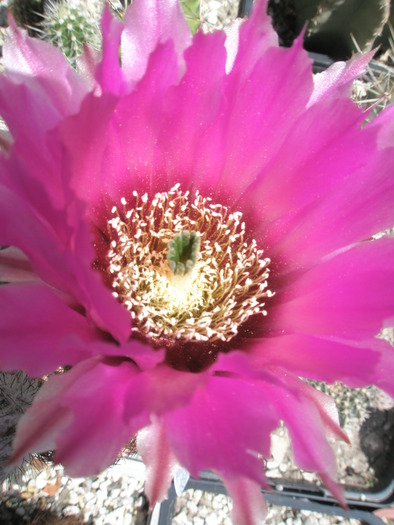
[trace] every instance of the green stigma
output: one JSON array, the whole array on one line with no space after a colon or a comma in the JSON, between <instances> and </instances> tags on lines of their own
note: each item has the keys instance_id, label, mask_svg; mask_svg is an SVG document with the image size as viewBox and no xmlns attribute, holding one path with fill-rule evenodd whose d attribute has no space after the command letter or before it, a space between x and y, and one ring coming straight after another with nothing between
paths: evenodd
<instances>
[{"instance_id":1,"label":"green stigma","mask_svg":"<svg viewBox=\"0 0 394 525\"><path fill-rule=\"evenodd\" d=\"M187 274L192 270L198 259L200 248L200 237L197 232L185 230L179 233L175 234L172 240L168 242L168 247L167 258L170 268L174 275L178 275L183 276Z\"/></svg>"}]
</instances>

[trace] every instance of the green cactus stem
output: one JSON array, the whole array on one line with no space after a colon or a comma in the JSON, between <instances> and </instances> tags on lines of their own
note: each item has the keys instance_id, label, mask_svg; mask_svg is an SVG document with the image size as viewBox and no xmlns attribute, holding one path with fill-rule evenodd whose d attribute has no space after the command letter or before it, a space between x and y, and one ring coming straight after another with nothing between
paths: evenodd
<instances>
[{"instance_id":1,"label":"green cactus stem","mask_svg":"<svg viewBox=\"0 0 394 525\"><path fill-rule=\"evenodd\" d=\"M181 6L183 10L186 19L193 34L197 32L200 27L201 22L200 17L200 0L181 0Z\"/></svg>"},{"instance_id":2,"label":"green cactus stem","mask_svg":"<svg viewBox=\"0 0 394 525\"><path fill-rule=\"evenodd\" d=\"M103 6L102 0L95 0L94 2L86 0L66 1L58 1L49 0L45 4L39 31L41 38L48 41L59 48L74 66L76 59L82 52L84 43L96 48L100 48L101 42L99 23Z\"/></svg>"},{"instance_id":3,"label":"green cactus stem","mask_svg":"<svg viewBox=\"0 0 394 525\"><path fill-rule=\"evenodd\" d=\"M363 52L371 49L377 37L381 32L389 17L390 9L390 0L317 0L312 2L308 0L295 0L297 15L297 27L299 31L308 23L305 41L305 46L308 50L320 52L341 59L349 58L355 50L353 45L352 34Z\"/></svg>"}]
</instances>

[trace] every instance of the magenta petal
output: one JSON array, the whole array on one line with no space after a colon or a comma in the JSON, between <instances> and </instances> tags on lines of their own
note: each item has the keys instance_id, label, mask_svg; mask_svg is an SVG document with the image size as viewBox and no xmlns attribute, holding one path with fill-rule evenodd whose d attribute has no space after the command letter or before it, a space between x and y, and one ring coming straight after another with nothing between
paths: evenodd
<instances>
[{"instance_id":1,"label":"magenta petal","mask_svg":"<svg viewBox=\"0 0 394 525\"><path fill-rule=\"evenodd\" d=\"M0 177L0 182L13 191L15 195L25 199L38 214L50 219L52 225L62 231L68 226L64 222L64 213L60 212L65 206L65 201L68 193L62 182L62 173L58 167L61 160L59 144L52 143L48 140L47 131L35 125L33 119L23 126L23 137L18 133L15 142L12 146L12 155L0 159L1 172ZM41 132L43 133L44 145L39 139ZM28 135L35 130L35 136ZM34 109L39 113L39 107ZM11 172L13 177L8 177ZM28 104L25 110L29 110ZM38 118L42 118L41 114Z\"/></svg>"},{"instance_id":2,"label":"magenta petal","mask_svg":"<svg viewBox=\"0 0 394 525\"><path fill-rule=\"evenodd\" d=\"M327 433L348 441L347 437L338 425L335 404L325 395L318 393L295 376L283 370L270 366L257 367L249 357L239 351L221 357L215 365L216 373L224 376L223 379L231 382L235 380L225 375L225 369L229 370L233 375L237 373L246 378L244 383L253 385L253 390L248 393L245 387L244 410L239 412L234 406L234 419L238 416L239 422L233 422L233 427L253 424L253 419L248 411L252 407L260 409L267 404L277 420L283 420L291 433L295 457L298 465L307 470L317 471L334 495L343 502L343 493L334 481L336 472L335 459L333 452L326 440ZM260 415L249 432L257 434L265 416ZM251 451L255 450L251 442L242 446L247 450ZM219 425L216 429L219 435L223 435ZM235 440L239 443L244 442L235 435ZM254 479L250 472L246 476L250 479ZM260 449L261 454L266 455L264 451ZM239 469L238 475L242 474ZM223 473L225 477L229 474Z\"/></svg>"},{"instance_id":3,"label":"magenta petal","mask_svg":"<svg viewBox=\"0 0 394 525\"><path fill-rule=\"evenodd\" d=\"M13 444L13 453L9 461L10 464L19 465L27 455L36 452L44 452L55 449L55 441L54 436L61 432L69 425L72 420L72 412L68 409L64 407L60 407L55 403L48 403L40 402L38 394L34 405L21 417ZM45 395L44 387L40 387L44 395Z\"/></svg>"},{"instance_id":4,"label":"magenta petal","mask_svg":"<svg viewBox=\"0 0 394 525\"><path fill-rule=\"evenodd\" d=\"M89 373L78 374L79 370L75 370L76 380L69 392L57 399L61 404L71 408L74 414L73 422L56 440L56 461L67 465L67 472L73 476L97 474L105 468L114 462L121 449L133 436L137 430L148 424L150 418L143 416L134 420L132 425L126 425L124 421L124 404L126 391L130 381L137 372L136 368L132 364L125 362L97 362L97 366Z\"/></svg>"},{"instance_id":5,"label":"magenta petal","mask_svg":"<svg viewBox=\"0 0 394 525\"><path fill-rule=\"evenodd\" d=\"M158 46L150 56L145 76L132 93L122 98L116 108L107 137L106 149L101 168L103 176L101 189L111 198L118 199L122 196L127 196L134 189L142 193L157 191L167 186L165 180L170 170L163 163L163 157L158 146L158 135L163 122L164 95L170 85L176 82L177 73L176 64L176 56L173 44L170 40L165 44Z\"/></svg>"},{"instance_id":6,"label":"magenta petal","mask_svg":"<svg viewBox=\"0 0 394 525\"><path fill-rule=\"evenodd\" d=\"M178 86L171 89L165 94L163 102L163 124L159 136L159 143L160 149L163 153L163 168L168 174L170 186L180 182L184 188L188 188L190 184L190 173L193 173L193 182L198 185L200 191L207 191L203 186L211 186L213 177L220 173L223 160L221 153L223 145L222 113L223 93L225 82L226 51L224 45L225 38L221 32L205 35L201 32L196 34L192 46L186 50L185 55L187 70Z\"/></svg>"},{"instance_id":7,"label":"magenta petal","mask_svg":"<svg viewBox=\"0 0 394 525\"><path fill-rule=\"evenodd\" d=\"M78 115L64 121L59 130L59 138L66 149L64 161L68 166L72 187L80 198L88 202L98 216L98 220L102 219L100 205L103 194L115 201L130 194L133 189L140 189L144 192L156 189L163 180L159 177L160 167L165 168L158 152L156 134L160 128L163 100L163 92L167 91L168 85L174 82L177 72L173 46L171 42L155 49L150 57L147 72L135 91L125 96L119 101L108 93L99 98L93 95L86 97ZM97 220L93 214L92 221ZM167 174L163 168L163 175Z\"/></svg>"},{"instance_id":8,"label":"magenta petal","mask_svg":"<svg viewBox=\"0 0 394 525\"><path fill-rule=\"evenodd\" d=\"M187 71L179 85L170 90L164 101L164 117L158 145L164 152L165 168L171 178L169 183L181 182L186 189L190 184L190 173L193 173L193 181L203 194L208 194L214 189L226 199L231 198L233 207L237 205L234 201L257 176L280 148L287 134L302 113L312 90L312 76L310 70L310 62L299 40L288 50L272 47L259 59L247 79L235 68L226 76L225 71L226 56L223 49L223 34L215 33L211 35L196 34L192 47L185 52ZM290 73L296 80L301 89L295 94L291 84L283 85L283 78ZM277 109L286 106L286 113ZM201 78L205 79L203 89ZM281 131L273 133L273 128ZM266 83L267 76L271 81Z\"/></svg>"},{"instance_id":9,"label":"magenta petal","mask_svg":"<svg viewBox=\"0 0 394 525\"><path fill-rule=\"evenodd\" d=\"M28 450L44 451L48 443L54 444L56 449L55 460L64 464L68 473L73 476L95 475L114 462L120 450L138 429L149 424L149 417L143 417L133 421L133 425L125 425L123 415L125 393L129 383L138 371L133 364L112 359L103 360L95 358L83 362L61 376L52 376L41 389L32 406L22 418L18 427L14 453L12 461L18 461ZM64 414L58 426L52 427L51 420L57 414Z\"/></svg>"},{"instance_id":10,"label":"magenta petal","mask_svg":"<svg viewBox=\"0 0 394 525\"><path fill-rule=\"evenodd\" d=\"M60 366L72 365L91 354L86 345L98 340L98 332L88 324L87 319L67 306L61 298L57 296L47 287L41 284L27 283L0 286L0 302L1 306L0 327L1 338L0 357L0 368L9 371L20 369L24 370L33 376L39 376L51 372Z\"/></svg>"},{"instance_id":11,"label":"magenta petal","mask_svg":"<svg viewBox=\"0 0 394 525\"><path fill-rule=\"evenodd\" d=\"M0 220L4 222L0 242L13 245L24 251L28 257L35 272L44 280L69 295L73 295L86 309L88 313L100 328L108 331L117 339L124 342L129 338L131 327L130 316L125 308L116 301L111 292L104 284L99 273L91 268L94 257L90 227L80 210L73 215L69 208L64 212L57 212L51 208L45 210L49 220L44 220L40 213L30 207L27 202L0 184ZM59 220L63 216L62 232L53 227ZM77 210L81 203L75 201L72 210ZM22 222L25 228L19 227Z\"/></svg>"},{"instance_id":12,"label":"magenta petal","mask_svg":"<svg viewBox=\"0 0 394 525\"><path fill-rule=\"evenodd\" d=\"M145 491L150 503L150 509L154 506L156 502L162 501L166 496L172 481L172 470L175 464L175 459L168 444L163 424L159 420L155 420L150 426L139 432L137 442L138 450L147 468L146 475Z\"/></svg>"},{"instance_id":13,"label":"magenta petal","mask_svg":"<svg viewBox=\"0 0 394 525\"><path fill-rule=\"evenodd\" d=\"M93 245L92 227L86 220L86 206L83 201L77 199L73 191L63 178L64 172L57 167L61 164L66 172L68 161L57 139L57 131L47 136L47 143L53 146L49 152L44 147L42 152L32 151L19 143L12 153L23 153L0 161L0 219L3 225L0 242L18 247L29 257L33 268L43 280L75 297L86 309L94 321L102 328L109 331L118 341L126 341L130 334L130 317L126 310L114 299L110 290L104 285L98 272L92 269L95 253ZM10 171L13 177L7 177ZM80 151L81 143L76 150ZM48 162L42 159L49 157ZM22 222L25 228L19 227Z\"/></svg>"},{"instance_id":14,"label":"magenta petal","mask_svg":"<svg viewBox=\"0 0 394 525\"><path fill-rule=\"evenodd\" d=\"M324 479L335 495L340 497L341 493L334 481L335 475L335 460L334 455L326 440L326 429L342 438L346 438L336 423L333 405L328 404L326 396L313 395L308 387L298 379L273 368L260 372L253 367L244 354L236 353L221 357L216 366L216 373L203 389L197 390L188 405L163 416L166 426L168 440L179 461L194 477L203 469L211 469L219 473L226 479L245 477L263 486L265 481L257 454L269 455L271 431L275 428L280 419L284 420L293 436L293 444L298 464L308 470L316 470ZM231 440L213 440L211 436L231 436ZM237 374L235 369L237 361L239 365ZM304 425L299 425L301 419Z\"/></svg>"},{"instance_id":15,"label":"magenta petal","mask_svg":"<svg viewBox=\"0 0 394 525\"><path fill-rule=\"evenodd\" d=\"M101 59L101 53L96 49L87 45L84 45L82 54L76 60L77 71L79 75L83 77L88 86L89 91L94 91L100 93L101 91L99 87L95 78L95 70Z\"/></svg>"},{"instance_id":16,"label":"magenta petal","mask_svg":"<svg viewBox=\"0 0 394 525\"><path fill-rule=\"evenodd\" d=\"M272 26L271 20L267 15L267 0L258 0L254 6L251 15L250 20L246 23L241 24L239 31L239 40L236 58L233 67L234 72L241 75L243 78L247 79L255 65L268 49L272 47L278 47L278 37Z\"/></svg>"},{"instance_id":17,"label":"magenta petal","mask_svg":"<svg viewBox=\"0 0 394 525\"><path fill-rule=\"evenodd\" d=\"M234 525L258 525L262 523L267 513L266 506L261 491L261 487L256 483L245 478L224 478L225 485L233 501L232 520Z\"/></svg>"},{"instance_id":18,"label":"magenta petal","mask_svg":"<svg viewBox=\"0 0 394 525\"><path fill-rule=\"evenodd\" d=\"M118 355L124 355L130 357L137 365L140 370L145 371L150 370L154 368L164 361L165 357L165 349L153 350L151 346L147 344L139 342L135 340L131 340L130 342L123 344L121 348L118 352Z\"/></svg>"},{"instance_id":19,"label":"magenta petal","mask_svg":"<svg viewBox=\"0 0 394 525\"><path fill-rule=\"evenodd\" d=\"M365 130L360 134L360 128L364 119L362 112L349 100L332 100L314 106L303 112L295 122L278 152L270 161L267 167L247 190L248 194L246 202L247 209L260 209L264 219L259 229L261 236L267 237L268 246L280 244L281 239L285 240L290 227L297 227L299 219L303 218L302 214L314 209L322 197L331 194L337 186L363 166L368 165L374 157L376 150L374 139L376 133ZM312 128L314 133L309 133ZM276 128L278 133L282 131Z\"/></svg>"},{"instance_id":20,"label":"magenta petal","mask_svg":"<svg viewBox=\"0 0 394 525\"><path fill-rule=\"evenodd\" d=\"M54 140L60 140L64 148L64 157L63 161L67 166L71 185L78 197L94 204L101 198L102 176L102 167L103 157L107 153L106 145L113 132L111 130L111 119L118 99L110 94L104 94L101 98L91 94L85 98L77 115L63 121L58 130L54 131ZM105 175L115 177L116 171L112 170Z\"/></svg>"},{"instance_id":21,"label":"magenta petal","mask_svg":"<svg viewBox=\"0 0 394 525\"><path fill-rule=\"evenodd\" d=\"M24 84L16 84L2 75L0 77L0 109L2 117L6 123L14 139L20 139L28 143L33 142L33 135L36 139L39 135L43 136L47 129L51 128L60 120L61 116L55 107L49 104L46 98L39 92L38 88L34 91L29 90ZM10 92L14 93L12 99L6 95ZM29 119L26 119L26 111L29 115Z\"/></svg>"},{"instance_id":22,"label":"magenta petal","mask_svg":"<svg viewBox=\"0 0 394 525\"><path fill-rule=\"evenodd\" d=\"M202 373L196 374L175 370L164 364L149 370L145 373L139 375L130 383L125 404L125 420L130 420L141 412L147 411L156 415L160 415L170 411L179 406L186 406L194 394L195 390L204 386L207 380L207 374Z\"/></svg>"},{"instance_id":23,"label":"magenta petal","mask_svg":"<svg viewBox=\"0 0 394 525\"><path fill-rule=\"evenodd\" d=\"M349 439L339 425L339 418L338 413L334 399L327 395L317 390L301 380L297 377L293 377L287 374L282 376L286 384L291 387L302 396L313 402L319 413L325 432L329 436L341 439L349 444Z\"/></svg>"},{"instance_id":24,"label":"magenta petal","mask_svg":"<svg viewBox=\"0 0 394 525\"><path fill-rule=\"evenodd\" d=\"M130 316L126 308L115 300L112 294L111 290L103 283L101 275L91 267L93 257L84 259L79 255L83 255L83 247L91 248L91 238L88 234L88 241L81 242L81 247L75 238L75 253L69 254L69 271L74 277L78 286L75 287L75 292L81 304L86 308L87 314L99 328L109 332L116 340L123 343L128 340L131 332L131 323Z\"/></svg>"},{"instance_id":25,"label":"magenta petal","mask_svg":"<svg viewBox=\"0 0 394 525\"><path fill-rule=\"evenodd\" d=\"M224 152L231 152L231 155L223 153L221 158L224 165L220 173L219 183L229 195L239 196L255 179L260 177L266 167L272 163L286 138L286 136L302 114L313 87L310 66L310 60L302 46L302 39L298 38L290 49L274 47L268 49L258 61L246 79L235 68L230 72L225 91L228 107L220 111L227 117L221 121L224 139ZM293 77L293 83L284 83L283 79L289 74Z\"/></svg>"},{"instance_id":26,"label":"magenta petal","mask_svg":"<svg viewBox=\"0 0 394 525\"><path fill-rule=\"evenodd\" d=\"M305 207L303 211L291 218L289 213L289 228L281 237L283 241L277 243L270 251L271 257L287 258L286 271L290 272L296 268L313 264L323 256L349 245L369 238L376 233L392 227L393 222L392 211L394 207L394 187L392 183L392 175L394 167L394 159L393 150L384 150L375 154L366 165L338 185L335 190L328 193L313 206ZM364 148L368 149L368 144L364 144ZM315 228L318 223L320 228Z\"/></svg>"},{"instance_id":27,"label":"magenta petal","mask_svg":"<svg viewBox=\"0 0 394 525\"><path fill-rule=\"evenodd\" d=\"M224 374L211 377L205 387L197 390L187 406L179 408L163 416L166 426L168 440L179 461L193 476L197 476L202 469L212 469L226 478L243 476L253 480L261 485L266 485L261 463L258 457L258 452L268 457L270 448L270 434L279 422L272 404L264 402L264 384L256 386L256 381L228 376ZM224 438L231 435L231 439Z\"/></svg>"},{"instance_id":28,"label":"magenta petal","mask_svg":"<svg viewBox=\"0 0 394 525\"><path fill-rule=\"evenodd\" d=\"M293 281L288 283L285 290L278 290L279 305L270 309L270 325L273 330L277 329L289 333L304 333L314 335L337 337L358 340L363 337L374 338L382 328L391 326L394 321L394 268L392 263L394 256L394 239L390 237L358 244L344 252L330 258Z\"/></svg>"},{"instance_id":29,"label":"magenta petal","mask_svg":"<svg viewBox=\"0 0 394 525\"><path fill-rule=\"evenodd\" d=\"M21 196L0 185L0 220L3 226L0 235L0 243L15 246L24 252L28 257L35 271L45 277L46 281L61 289L66 287L65 281L66 265L60 249L58 240L55 233L49 224L43 221ZM22 222L24 228L19 227ZM52 213L47 210L48 216Z\"/></svg>"},{"instance_id":30,"label":"magenta petal","mask_svg":"<svg viewBox=\"0 0 394 525\"><path fill-rule=\"evenodd\" d=\"M323 99L341 97L350 95L351 87L354 80L362 75L373 56L375 51L363 54L355 55L347 62L334 62L327 70L314 75L314 89L308 106L315 104Z\"/></svg>"},{"instance_id":31,"label":"magenta petal","mask_svg":"<svg viewBox=\"0 0 394 525\"><path fill-rule=\"evenodd\" d=\"M179 73L183 72L183 52L191 44L191 35L190 30L181 10L178 0L169 0L165 3L158 0L135 0L128 9L125 16L125 27L122 34L121 47L121 54L122 68L131 87L135 85L143 76L146 70L151 53L161 44L171 40L174 44L180 69Z\"/></svg>"},{"instance_id":32,"label":"magenta petal","mask_svg":"<svg viewBox=\"0 0 394 525\"><path fill-rule=\"evenodd\" d=\"M373 120L373 121L368 125L372 127L376 126L378 129L378 145L380 149L390 148L394 148L394 105L390 105Z\"/></svg>"},{"instance_id":33,"label":"magenta petal","mask_svg":"<svg viewBox=\"0 0 394 525\"><path fill-rule=\"evenodd\" d=\"M26 411L20 420L17 429L16 437L13 446L14 450L10 462L15 464L21 461L25 455L31 452L43 452L55 449L55 437L67 426L73 421L72 412L69 407L62 406L59 404L57 396L62 395L73 383L75 372L72 374L67 374L60 376L54 376L41 387L30 409ZM88 360L78 367L78 373L88 373L96 364L96 360Z\"/></svg>"},{"instance_id":34,"label":"magenta petal","mask_svg":"<svg viewBox=\"0 0 394 525\"><path fill-rule=\"evenodd\" d=\"M303 391L307 386L302 386L298 380L283 375L283 380L290 388L288 392L281 388L274 399L276 408L279 416L285 423L290 432L295 460L300 467L309 471L316 471L333 494L344 505L344 498L343 489L335 481L336 473L335 456L326 439L326 428L327 424L331 432L337 430L335 423L331 418L327 409L316 403L317 396L303 395ZM275 386L270 396L274 396ZM295 388L291 395L290 391L291 388ZM298 386L295 381L299 382Z\"/></svg>"},{"instance_id":35,"label":"magenta petal","mask_svg":"<svg viewBox=\"0 0 394 525\"><path fill-rule=\"evenodd\" d=\"M322 418L323 422L336 436L346 440L346 437L338 425L338 419L335 404L329 397L315 391L296 376L289 373L287 367L280 368L269 356L269 349L268 352L268 357L265 361L266 347L261 346L255 348L247 353L238 351L234 351L227 355L220 355L216 362L210 370L217 374L236 377L242 377L251 382L255 381L259 382L260 387L266 389L268 396L270 389L276 389L279 385L284 391L288 390L293 394L294 392L302 397L310 398L315 404ZM275 400L281 396L272 395L272 404L275 405Z\"/></svg>"},{"instance_id":36,"label":"magenta petal","mask_svg":"<svg viewBox=\"0 0 394 525\"><path fill-rule=\"evenodd\" d=\"M314 403L321 417L321 420L326 430L336 437L348 441L347 437L339 426L338 420L338 416L335 403L331 398L314 389L302 381L295 375L288 373L288 367L279 368L269 357L265 360L265 348L261 347L257 350L247 353L235 351L228 355L221 355L215 364L212 368L217 374L232 373L235 377L239 376L247 378L251 381L259 381L262 389L265 385L266 393L269 397L271 388L275 392L278 386L284 391L278 395L273 393L271 401L274 407L277 399L281 407L281 400L282 395L289 397L289 403L291 403L291 396L285 393L288 389L292 394L309 399Z\"/></svg>"},{"instance_id":37,"label":"magenta petal","mask_svg":"<svg viewBox=\"0 0 394 525\"><path fill-rule=\"evenodd\" d=\"M17 85L23 85L29 88L24 90L25 102L33 106L35 102L41 105L45 102L47 106L37 123L44 125L49 123L43 116L52 111L56 111L59 117L76 112L83 97L87 91L83 81L74 71L60 50L41 40L27 36L27 32L17 27L11 18L9 37L3 48L4 65L9 81ZM17 102L13 97L14 110ZM14 111L12 115L14 120Z\"/></svg>"},{"instance_id":38,"label":"magenta petal","mask_svg":"<svg viewBox=\"0 0 394 525\"><path fill-rule=\"evenodd\" d=\"M123 24L117 19L112 16L109 6L106 5L103 12L101 25L103 38L102 49L102 59L97 67L95 76L97 81L101 87L103 93L107 92L115 94L120 94L123 90L124 84L122 72L119 61L119 52L121 36L123 28Z\"/></svg>"},{"instance_id":39,"label":"magenta petal","mask_svg":"<svg viewBox=\"0 0 394 525\"><path fill-rule=\"evenodd\" d=\"M297 334L291 334L278 337L266 338L259 341L253 348L253 360L260 370L264 370L268 366L276 366L291 371L296 375L314 380L332 383L339 380L351 388L357 388L377 382L376 368L383 357L389 350L389 346L382 341L374 339L364 345L311 335Z\"/></svg>"}]
</instances>

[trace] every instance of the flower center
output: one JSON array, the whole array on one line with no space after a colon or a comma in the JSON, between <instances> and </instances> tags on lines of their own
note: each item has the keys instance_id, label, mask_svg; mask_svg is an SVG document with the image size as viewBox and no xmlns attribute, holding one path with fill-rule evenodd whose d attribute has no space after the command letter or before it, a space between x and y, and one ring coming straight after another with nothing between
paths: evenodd
<instances>
[{"instance_id":1,"label":"flower center","mask_svg":"<svg viewBox=\"0 0 394 525\"><path fill-rule=\"evenodd\" d=\"M150 200L147 194L140 196L135 190L129 202L122 198L120 206L112 206L112 216L108 222L108 231L111 245L107 255L108 269L114 295L130 312L133 322L132 331L158 345L171 345L177 342L222 341L227 342L236 335L241 324L254 314L267 314L264 308L264 299L273 295L267 288L269 258L262 258L263 251L258 249L255 239L246 240L245 226L240 212L232 213L224 206L212 203L211 198L204 198L197 191L193 200L188 192L182 192L178 183L168 192L158 193Z\"/></svg>"}]
</instances>

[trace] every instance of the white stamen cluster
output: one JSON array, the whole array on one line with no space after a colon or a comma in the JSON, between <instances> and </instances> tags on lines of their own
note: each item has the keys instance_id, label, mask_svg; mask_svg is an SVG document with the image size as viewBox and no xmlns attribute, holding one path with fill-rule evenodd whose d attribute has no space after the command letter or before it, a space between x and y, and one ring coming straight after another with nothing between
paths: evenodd
<instances>
[{"instance_id":1,"label":"white stamen cluster","mask_svg":"<svg viewBox=\"0 0 394 525\"><path fill-rule=\"evenodd\" d=\"M269 258L262 258L263 251L258 249L255 240L245 241L245 226L240 212L232 213L224 206L212 203L212 199L203 197L197 192L192 200L189 192L182 193L178 183L168 192L158 193L150 200L147 194L140 196L135 190L130 203L121 198L122 207L113 206L108 228L111 246L107 256L109 273L114 295L129 309L133 322L133 331L158 344L169 344L176 341L228 341L238 333L239 326L254 314L266 314L263 300L273 294L267 288ZM175 234L186 230L198 232L200 239L200 255L192 270L185 277L171 273L167 259L167 246Z\"/></svg>"}]
</instances>

